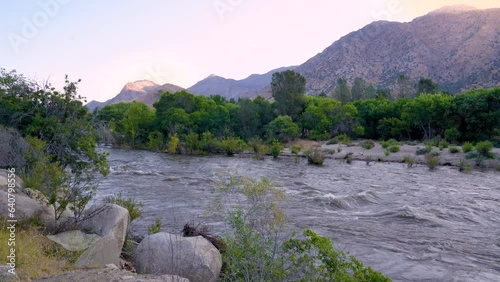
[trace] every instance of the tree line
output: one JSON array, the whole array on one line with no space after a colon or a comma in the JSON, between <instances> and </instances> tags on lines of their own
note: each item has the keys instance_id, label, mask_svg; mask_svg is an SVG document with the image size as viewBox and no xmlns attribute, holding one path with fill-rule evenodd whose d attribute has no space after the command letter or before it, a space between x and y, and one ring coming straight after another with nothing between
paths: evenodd
<instances>
[{"instance_id":1,"label":"tree line","mask_svg":"<svg viewBox=\"0 0 500 282\"><path fill-rule=\"evenodd\" d=\"M152 109L141 103L134 102L109 105L95 112L94 117L97 128L103 128L101 136L105 142L114 142L119 145L129 147L146 147L174 152L219 152L227 149L239 151L247 143L271 142L275 140L285 142L298 138L318 140L327 140L337 135L345 134L353 138L419 140L438 138L454 142L490 140L498 144L500 125L500 88L478 89L453 96L443 92L436 93L437 86L429 79L422 78L416 86L418 90L423 92L418 95L409 94L407 77L403 75L398 78L402 82L394 89L399 94L391 96L389 91L376 89L361 79L356 79L351 89L342 78L331 95L305 96L305 77L291 70L273 74L271 85L273 102L259 96L254 99L245 98L226 100L223 96L215 95L208 97L194 95L185 91L175 93L161 92L159 101L154 104Z\"/></svg>"}]
</instances>

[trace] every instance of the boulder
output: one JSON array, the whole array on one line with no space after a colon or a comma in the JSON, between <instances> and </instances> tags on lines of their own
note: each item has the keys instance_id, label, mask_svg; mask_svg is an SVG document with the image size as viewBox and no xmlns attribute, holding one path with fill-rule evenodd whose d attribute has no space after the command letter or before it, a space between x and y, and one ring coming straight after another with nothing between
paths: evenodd
<instances>
[{"instance_id":1,"label":"boulder","mask_svg":"<svg viewBox=\"0 0 500 282\"><path fill-rule=\"evenodd\" d=\"M101 237L95 234L87 234L79 230L74 230L70 231L63 232L55 235L48 235L47 238L59 244L69 251L83 251L87 249L91 246L95 244Z\"/></svg>"},{"instance_id":2,"label":"boulder","mask_svg":"<svg viewBox=\"0 0 500 282\"><path fill-rule=\"evenodd\" d=\"M15 219L21 220L25 219L36 218L40 218L44 223L46 228L50 230L54 230L55 226L54 215L54 209L51 207L31 198L24 194L16 191L15 196ZM0 213L5 217L9 216L8 196L8 192L2 189L0 192Z\"/></svg>"},{"instance_id":3,"label":"boulder","mask_svg":"<svg viewBox=\"0 0 500 282\"><path fill-rule=\"evenodd\" d=\"M112 264L119 265L119 257L124 244L129 223L129 212L124 208L114 204L106 204L104 205L94 205L85 211L85 220L81 223L82 231L91 234L95 234L101 237L80 256L74 265L81 267L103 267L108 264Z\"/></svg>"},{"instance_id":4,"label":"boulder","mask_svg":"<svg viewBox=\"0 0 500 282\"><path fill-rule=\"evenodd\" d=\"M4 282L13 281L18 281L19 279L19 277L15 274L10 273L9 271L11 268L10 266L6 265L1 265L0 268L0 281Z\"/></svg>"},{"instance_id":5,"label":"boulder","mask_svg":"<svg viewBox=\"0 0 500 282\"><path fill-rule=\"evenodd\" d=\"M161 232L146 237L138 246L134 257L137 273L144 274L165 274L178 275L186 278L193 282L200 282L217 281L222 265L222 259L219 251L207 240L201 236L191 237L182 237L177 235Z\"/></svg>"}]
</instances>

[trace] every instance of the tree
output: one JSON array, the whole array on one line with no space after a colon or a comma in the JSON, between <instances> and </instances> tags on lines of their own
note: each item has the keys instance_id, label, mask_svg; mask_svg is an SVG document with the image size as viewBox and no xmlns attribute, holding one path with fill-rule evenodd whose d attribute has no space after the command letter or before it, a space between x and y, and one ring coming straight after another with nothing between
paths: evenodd
<instances>
[{"instance_id":1,"label":"tree","mask_svg":"<svg viewBox=\"0 0 500 282\"><path fill-rule=\"evenodd\" d=\"M405 74L400 74L402 75L399 75L396 81L393 94L395 99L402 98L409 98L413 96L415 92L415 90L411 82L409 77Z\"/></svg>"},{"instance_id":2,"label":"tree","mask_svg":"<svg viewBox=\"0 0 500 282\"><path fill-rule=\"evenodd\" d=\"M271 89L273 97L276 103L276 108L279 115L289 115L294 121L298 118L303 110L305 105L305 89L306 81L304 77L292 70L288 70L281 72L277 72L272 75Z\"/></svg>"},{"instance_id":3,"label":"tree","mask_svg":"<svg viewBox=\"0 0 500 282\"><path fill-rule=\"evenodd\" d=\"M150 110L146 104L133 101L131 102L127 111L124 117L120 122L123 126L125 134L131 137L131 146L135 147L136 144L135 141L138 136L142 135L143 139L146 140L147 134L151 126L154 119L154 112Z\"/></svg>"},{"instance_id":4,"label":"tree","mask_svg":"<svg viewBox=\"0 0 500 282\"><path fill-rule=\"evenodd\" d=\"M66 76L64 90L59 92L49 84L40 86L13 71L9 73L2 69L0 73L0 123L8 127L17 128L25 138L29 136L41 141L44 146L38 146L54 165L54 171L60 169L53 183L61 183L57 186L53 185L45 191L47 198L54 196L54 207L71 203L71 208L75 215L75 222L81 218L83 210L93 194L96 187L95 178L96 174L106 175L109 169L106 159L106 153L97 152L96 145L98 138L92 125L91 116L80 100L85 99L77 94L78 82L70 82ZM34 166L27 166L23 168L26 177L33 173ZM57 189L54 193L52 189Z\"/></svg>"},{"instance_id":5,"label":"tree","mask_svg":"<svg viewBox=\"0 0 500 282\"><path fill-rule=\"evenodd\" d=\"M279 116L270 123L267 127L267 134L269 139L277 138L279 141L283 143L294 139L300 135L300 130L297 124L294 123L291 117L287 116Z\"/></svg>"},{"instance_id":6,"label":"tree","mask_svg":"<svg viewBox=\"0 0 500 282\"><path fill-rule=\"evenodd\" d=\"M356 77L354 81L353 85L351 89L352 99L354 101L359 100L365 98L366 95L365 94L367 88L366 83L364 79L360 77Z\"/></svg>"},{"instance_id":7,"label":"tree","mask_svg":"<svg viewBox=\"0 0 500 282\"><path fill-rule=\"evenodd\" d=\"M433 79L421 77L416 87L417 89L417 93L419 94L426 93L428 94L432 94L436 93L437 89L437 83L431 80Z\"/></svg>"},{"instance_id":8,"label":"tree","mask_svg":"<svg viewBox=\"0 0 500 282\"><path fill-rule=\"evenodd\" d=\"M333 94L333 98L338 100L344 105L348 103L352 100L351 93L350 91L346 80L340 77L337 81L337 85L335 89Z\"/></svg>"}]
</instances>

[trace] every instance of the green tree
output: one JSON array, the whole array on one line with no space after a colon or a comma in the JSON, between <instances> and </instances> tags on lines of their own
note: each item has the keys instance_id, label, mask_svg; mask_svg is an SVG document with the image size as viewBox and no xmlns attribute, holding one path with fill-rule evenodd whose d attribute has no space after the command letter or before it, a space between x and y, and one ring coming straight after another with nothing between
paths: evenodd
<instances>
[{"instance_id":1,"label":"green tree","mask_svg":"<svg viewBox=\"0 0 500 282\"><path fill-rule=\"evenodd\" d=\"M298 118L303 110L305 105L305 89L306 81L304 77L292 70L288 70L286 71L274 73L272 76L271 88L272 94L276 104L276 108L279 115L288 115L294 120Z\"/></svg>"},{"instance_id":2,"label":"green tree","mask_svg":"<svg viewBox=\"0 0 500 282\"><path fill-rule=\"evenodd\" d=\"M402 75L399 75L396 81L393 94L395 99L402 98L409 98L413 96L415 92L415 90L412 83L411 82L410 78L405 74L400 74Z\"/></svg>"},{"instance_id":3,"label":"green tree","mask_svg":"<svg viewBox=\"0 0 500 282\"><path fill-rule=\"evenodd\" d=\"M120 122L123 126L125 134L129 136L131 140L131 146L135 148L136 142L136 138L142 135L142 139L145 141L148 131L151 127L152 123L154 120L154 112L150 110L146 104L133 101L131 102L127 111L124 117Z\"/></svg>"},{"instance_id":4,"label":"green tree","mask_svg":"<svg viewBox=\"0 0 500 282\"><path fill-rule=\"evenodd\" d=\"M351 93L348 85L346 80L343 78L339 78L337 81L337 85L335 89L333 94L333 98L338 100L339 101L344 105L350 102L352 99Z\"/></svg>"},{"instance_id":5,"label":"green tree","mask_svg":"<svg viewBox=\"0 0 500 282\"><path fill-rule=\"evenodd\" d=\"M437 89L437 83L431 80L433 79L421 77L417 84L416 88L418 94L426 93L428 94L432 94L436 93Z\"/></svg>"},{"instance_id":6,"label":"green tree","mask_svg":"<svg viewBox=\"0 0 500 282\"><path fill-rule=\"evenodd\" d=\"M351 89L352 99L354 101L362 99L366 97L366 93L367 87L366 83L364 79L360 77L356 77L354 81L353 85Z\"/></svg>"},{"instance_id":7,"label":"green tree","mask_svg":"<svg viewBox=\"0 0 500 282\"><path fill-rule=\"evenodd\" d=\"M270 123L268 124L267 129L267 136L271 139L275 138L282 142L286 142L292 140L296 138L300 135L300 130L297 124L294 123L291 117L287 116L279 116Z\"/></svg>"}]
</instances>

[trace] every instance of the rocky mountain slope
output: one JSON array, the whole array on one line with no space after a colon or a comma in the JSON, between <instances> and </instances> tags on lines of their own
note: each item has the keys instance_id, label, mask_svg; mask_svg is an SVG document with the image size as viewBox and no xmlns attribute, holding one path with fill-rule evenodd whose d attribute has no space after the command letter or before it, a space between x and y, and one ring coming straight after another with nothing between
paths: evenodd
<instances>
[{"instance_id":1,"label":"rocky mountain slope","mask_svg":"<svg viewBox=\"0 0 500 282\"><path fill-rule=\"evenodd\" d=\"M115 97L104 102L99 102L94 100L85 105L92 111L96 108L102 108L107 105L114 104L122 102L128 102L135 101L142 102L152 107L152 104L158 100L158 93L160 90L167 91L173 93L183 90L183 88L172 84L159 85L151 81L145 80L138 81L132 82L126 84L120 92Z\"/></svg>"},{"instance_id":2,"label":"rocky mountain slope","mask_svg":"<svg viewBox=\"0 0 500 282\"><path fill-rule=\"evenodd\" d=\"M406 74L415 81L422 77L428 77L439 83L440 89L454 93L472 88L500 86L500 9L479 10L468 6L453 6L440 9L406 23L378 21L341 38L323 51L295 69L307 79L307 94L329 93L336 86L337 78L344 77L351 85L356 77L361 77L379 87L390 87L400 74Z\"/></svg>"},{"instance_id":3,"label":"rocky mountain slope","mask_svg":"<svg viewBox=\"0 0 500 282\"><path fill-rule=\"evenodd\" d=\"M291 67L284 67L272 70L264 74L253 74L246 78L241 80L228 79L215 75L211 75L187 89L190 93L207 96L217 94L227 97L225 98L250 97L256 96L259 94L270 85L273 73L296 68L293 66Z\"/></svg>"}]
</instances>

